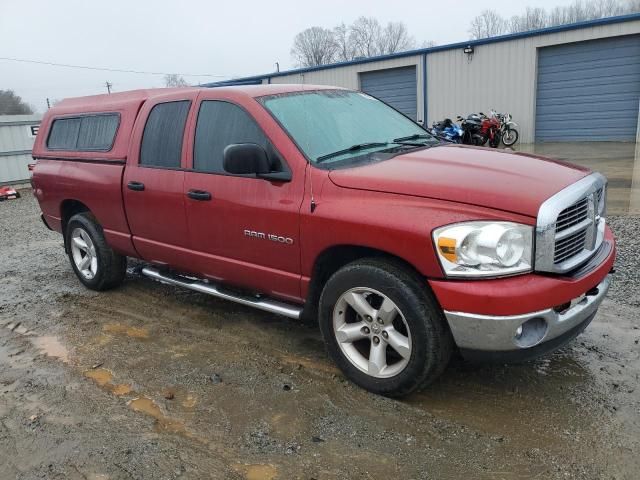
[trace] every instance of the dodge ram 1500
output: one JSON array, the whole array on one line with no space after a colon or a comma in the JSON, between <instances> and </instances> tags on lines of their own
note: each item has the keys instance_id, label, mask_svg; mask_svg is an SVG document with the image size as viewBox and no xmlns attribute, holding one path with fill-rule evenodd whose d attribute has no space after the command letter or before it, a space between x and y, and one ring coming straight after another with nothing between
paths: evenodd
<instances>
[{"instance_id":1,"label":"dodge ram 1500","mask_svg":"<svg viewBox=\"0 0 640 480\"><path fill-rule=\"evenodd\" d=\"M443 372L455 348L469 359L524 360L554 350L576 336L591 322L607 290L615 253L614 239L605 221L606 179L582 167L525 154L441 144L413 121L384 103L364 93L332 87L303 85L263 85L252 86L142 90L64 100L46 112L32 152L36 161L32 181L46 227L62 233L71 266L84 286L98 291L116 287L124 280L127 256L143 260L142 275L296 319L317 319L330 355L347 377L367 390L399 397L433 381Z\"/></svg>"}]
</instances>

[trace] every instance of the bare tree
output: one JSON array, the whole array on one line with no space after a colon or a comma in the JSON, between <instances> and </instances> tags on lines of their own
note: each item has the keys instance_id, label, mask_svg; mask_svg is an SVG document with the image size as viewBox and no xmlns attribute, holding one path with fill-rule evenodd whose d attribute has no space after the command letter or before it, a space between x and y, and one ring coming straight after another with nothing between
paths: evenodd
<instances>
[{"instance_id":1,"label":"bare tree","mask_svg":"<svg viewBox=\"0 0 640 480\"><path fill-rule=\"evenodd\" d=\"M337 61L348 61L358 58L366 58L378 55L395 53L412 49L416 47L415 39L410 34L405 24L401 22L389 22L384 26L375 18L361 16L350 25L343 23L330 30L319 27L312 27L296 35L292 49L291 54L299 66L313 66L325 64ZM427 42L425 46L433 46L436 42Z\"/></svg>"},{"instance_id":2,"label":"bare tree","mask_svg":"<svg viewBox=\"0 0 640 480\"><path fill-rule=\"evenodd\" d=\"M547 26L552 26L578 22L619 15L626 13L633 13L640 10L640 3L636 0L576 0L571 5L555 7L549 14Z\"/></svg>"},{"instance_id":3,"label":"bare tree","mask_svg":"<svg viewBox=\"0 0 640 480\"><path fill-rule=\"evenodd\" d=\"M380 48L382 33L383 30L380 24L375 18L361 16L350 27L350 31L349 40L355 52L355 57L372 57L380 54Z\"/></svg>"},{"instance_id":4,"label":"bare tree","mask_svg":"<svg viewBox=\"0 0 640 480\"><path fill-rule=\"evenodd\" d=\"M438 45L437 42L436 42L432 40L426 40L422 42L421 41L420 48L430 48L434 47Z\"/></svg>"},{"instance_id":5,"label":"bare tree","mask_svg":"<svg viewBox=\"0 0 640 480\"><path fill-rule=\"evenodd\" d=\"M33 109L30 105L23 101L21 97L15 94L13 90L0 90L0 115L9 115L32 114L34 113Z\"/></svg>"},{"instance_id":6,"label":"bare tree","mask_svg":"<svg viewBox=\"0 0 640 480\"><path fill-rule=\"evenodd\" d=\"M177 74L168 74L164 76L165 87L184 87L188 86L188 84L183 77Z\"/></svg>"},{"instance_id":7,"label":"bare tree","mask_svg":"<svg viewBox=\"0 0 640 480\"><path fill-rule=\"evenodd\" d=\"M627 2L624 8L625 8L625 12L623 13L640 13L640 0L627 0Z\"/></svg>"},{"instance_id":8,"label":"bare tree","mask_svg":"<svg viewBox=\"0 0 640 480\"><path fill-rule=\"evenodd\" d=\"M535 8L527 7L525 13L521 15L514 15L509 21L508 29L510 33L515 33L527 31L544 28L547 26L547 12L542 8Z\"/></svg>"},{"instance_id":9,"label":"bare tree","mask_svg":"<svg viewBox=\"0 0 640 480\"><path fill-rule=\"evenodd\" d=\"M302 32L298 33L294 39L294 43L291 50L291 54L297 62L299 66L305 67L323 65L331 63L335 60L338 53L339 46L334 37L334 31L317 26L306 29Z\"/></svg>"},{"instance_id":10,"label":"bare tree","mask_svg":"<svg viewBox=\"0 0 640 480\"><path fill-rule=\"evenodd\" d=\"M556 7L549 11L539 8L527 7L524 14L514 16L507 22L495 12L490 10L485 10L472 21L469 31L472 37L476 39L499 35L507 31L514 33L528 31L547 27L579 22L625 14L636 13L640 12L640 0L576 0L569 5Z\"/></svg>"},{"instance_id":11,"label":"bare tree","mask_svg":"<svg viewBox=\"0 0 640 480\"><path fill-rule=\"evenodd\" d=\"M337 50L336 59L342 61L351 61L355 56L355 51L352 43L350 39L350 27L342 23L333 29L334 39L337 45Z\"/></svg>"},{"instance_id":12,"label":"bare tree","mask_svg":"<svg viewBox=\"0 0 640 480\"><path fill-rule=\"evenodd\" d=\"M484 10L472 20L469 32L473 39L478 39L496 36L506 33L506 22L498 13L493 10Z\"/></svg>"},{"instance_id":13,"label":"bare tree","mask_svg":"<svg viewBox=\"0 0 640 480\"><path fill-rule=\"evenodd\" d=\"M414 38L409 33L405 24L401 22L389 22L383 30L379 39L378 52L381 54L390 54L409 50L415 48L416 43Z\"/></svg>"}]
</instances>

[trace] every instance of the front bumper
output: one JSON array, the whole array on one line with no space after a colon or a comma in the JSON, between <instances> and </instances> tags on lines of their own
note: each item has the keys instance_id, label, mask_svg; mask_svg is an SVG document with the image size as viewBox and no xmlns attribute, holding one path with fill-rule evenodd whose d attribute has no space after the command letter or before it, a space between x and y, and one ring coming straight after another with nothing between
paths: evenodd
<instances>
[{"instance_id":1,"label":"front bumper","mask_svg":"<svg viewBox=\"0 0 640 480\"><path fill-rule=\"evenodd\" d=\"M600 283L572 301L569 308L559 312L554 307L529 313L508 316L488 315L449 311L444 312L456 343L465 357L477 358L481 352L491 352L486 357L496 360L501 359L510 360L531 358L558 347L578 334L585 328L594 316L608 290L611 276L607 275ZM519 336L519 327L523 327ZM545 346L550 348L540 348Z\"/></svg>"}]
</instances>

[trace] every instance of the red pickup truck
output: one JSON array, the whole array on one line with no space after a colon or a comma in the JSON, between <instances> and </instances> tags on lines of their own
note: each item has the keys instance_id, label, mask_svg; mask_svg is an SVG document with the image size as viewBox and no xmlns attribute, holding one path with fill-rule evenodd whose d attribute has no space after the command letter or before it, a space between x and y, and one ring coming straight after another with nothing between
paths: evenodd
<instances>
[{"instance_id":1,"label":"red pickup truck","mask_svg":"<svg viewBox=\"0 0 640 480\"><path fill-rule=\"evenodd\" d=\"M36 162L32 180L46 226L61 233L72 268L84 286L99 291L117 286L124 279L127 256L144 260L142 275L293 318L317 318L331 357L350 379L370 391L392 396L404 395L434 380L443 372L455 347L467 358L507 361L529 359L557 348L579 334L592 320L607 290L615 253L614 237L605 223L606 179L584 168L526 154L440 144L421 127L386 104L364 93L326 86L264 85L256 86L143 90L65 100L46 112L32 152Z\"/></svg>"}]
</instances>

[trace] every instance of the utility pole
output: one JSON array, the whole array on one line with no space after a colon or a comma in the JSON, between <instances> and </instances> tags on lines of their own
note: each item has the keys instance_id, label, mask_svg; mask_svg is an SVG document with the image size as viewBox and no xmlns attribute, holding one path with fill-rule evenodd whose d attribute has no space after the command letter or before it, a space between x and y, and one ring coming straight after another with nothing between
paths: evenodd
<instances>
[{"instance_id":1,"label":"utility pole","mask_svg":"<svg viewBox=\"0 0 640 480\"><path fill-rule=\"evenodd\" d=\"M48 109L50 109L51 108L50 103L50 101L48 97L46 98L47 108Z\"/></svg>"},{"instance_id":2,"label":"utility pole","mask_svg":"<svg viewBox=\"0 0 640 480\"><path fill-rule=\"evenodd\" d=\"M111 92L112 83L111 83L108 81L105 82L105 84L109 95Z\"/></svg>"}]
</instances>

